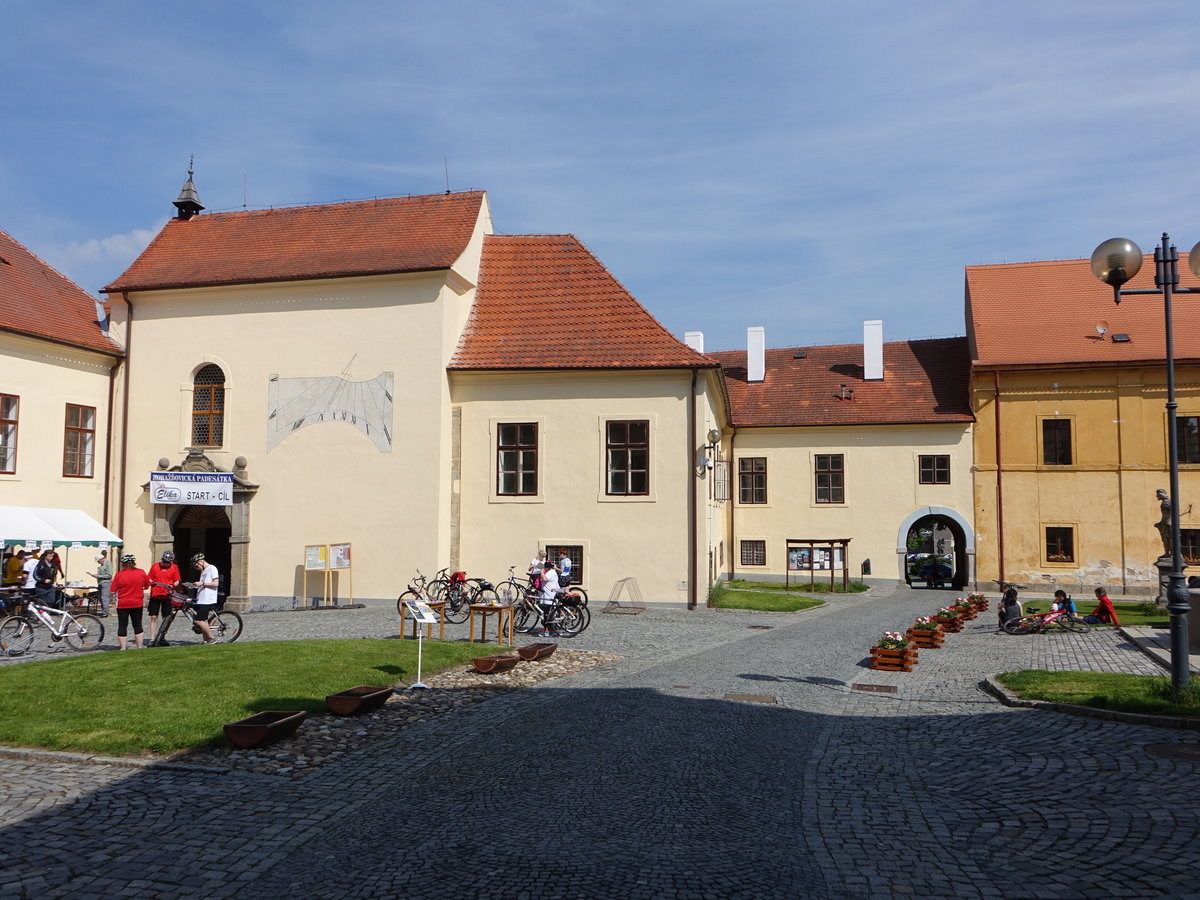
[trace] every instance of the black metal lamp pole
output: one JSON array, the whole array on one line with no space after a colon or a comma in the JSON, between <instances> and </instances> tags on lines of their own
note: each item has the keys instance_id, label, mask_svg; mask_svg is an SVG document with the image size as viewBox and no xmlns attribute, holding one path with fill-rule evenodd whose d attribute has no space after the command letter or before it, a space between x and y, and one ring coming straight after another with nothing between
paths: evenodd
<instances>
[{"instance_id":1,"label":"black metal lamp pole","mask_svg":"<svg viewBox=\"0 0 1200 900\"><path fill-rule=\"evenodd\" d=\"M1180 523L1179 468L1173 342L1172 300L1174 293L1200 293L1200 288L1179 288L1178 251L1170 242L1168 234L1163 232L1160 246L1155 249L1155 289L1122 289L1122 285L1134 277L1142 266L1143 252L1134 242L1120 238L1111 239L1098 246L1091 256L1091 268L1096 277L1113 287L1114 301L1119 304L1122 296L1160 294L1164 297L1166 367L1170 502L1171 572L1168 578L1167 609L1170 614L1170 645L1172 688L1177 696L1188 686L1190 678L1188 619L1190 608L1184 573ZM1189 253L1189 268L1200 277L1200 242Z\"/></svg>"}]
</instances>

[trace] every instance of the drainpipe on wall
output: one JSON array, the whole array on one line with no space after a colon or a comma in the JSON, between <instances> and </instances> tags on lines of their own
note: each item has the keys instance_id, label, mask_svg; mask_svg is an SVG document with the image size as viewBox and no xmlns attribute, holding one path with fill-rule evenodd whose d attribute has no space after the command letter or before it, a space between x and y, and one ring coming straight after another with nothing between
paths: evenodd
<instances>
[{"instance_id":1,"label":"drainpipe on wall","mask_svg":"<svg viewBox=\"0 0 1200 900\"><path fill-rule=\"evenodd\" d=\"M1000 390L1000 371L994 370L994 377L995 398L994 403L995 439L996 472L997 534L999 581L1006 581L1005 562L1005 552L1003 518L1002 466L1001 451Z\"/></svg>"},{"instance_id":2,"label":"drainpipe on wall","mask_svg":"<svg viewBox=\"0 0 1200 900\"><path fill-rule=\"evenodd\" d=\"M736 578L736 565L739 557L735 555L736 549L736 511L733 498L735 490L734 475L732 464L735 458L735 448L737 431L734 427L729 440L729 471L727 475L727 497L730 544L729 553L729 564L730 582Z\"/></svg>"},{"instance_id":3,"label":"drainpipe on wall","mask_svg":"<svg viewBox=\"0 0 1200 900\"><path fill-rule=\"evenodd\" d=\"M688 461L686 470L690 481L688 493L688 593L687 608L693 611L697 606L696 573L697 544L697 532L696 511L698 507L697 496L700 480L696 472L696 390L698 372L697 368L691 368L691 374L688 409L687 442Z\"/></svg>"},{"instance_id":4,"label":"drainpipe on wall","mask_svg":"<svg viewBox=\"0 0 1200 900\"><path fill-rule=\"evenodd\" d=\"M134 319L134 309L126 291L122 291L122 297L127 307L124 377L124 388L121 435L120 474L120 489L118 495L118 526L117 533L124 541L125 503L127 468L129 397L132 339L132 326Z\"/></svg>"},{"instance_id":5,"label":"drainpipe on wall","mask_svg":"<svg viewBox=\"0 0 1200 900\"><path fill-rule=\"evenodd\" d=\"M114 401L118 372L122 366L122 360L118 359L110 369L108 395L106 415L106 426L107 446L105 456L104 483L103 491L102 510L103 522L106 528L111 528L112 524L110 516L112 470L112 460L114 449L113 427L114 413Z\"/></svg>"}]
</instances>

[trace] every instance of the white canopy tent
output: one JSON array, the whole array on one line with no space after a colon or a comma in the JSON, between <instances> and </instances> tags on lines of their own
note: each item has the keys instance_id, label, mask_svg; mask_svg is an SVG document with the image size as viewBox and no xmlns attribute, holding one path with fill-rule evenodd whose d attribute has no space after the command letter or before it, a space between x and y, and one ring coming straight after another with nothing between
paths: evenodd
<instances>
[{"instance_id":1,"label":"white canopy tent","mask_svg":"<svg viewBox=\"0 0 1200 900\"><path fill-rule=\"evenodd\" d=\"M114 545L123 545L123 540L103 526L82 510L5 506L0 506L0 544L5 548L23 545L25 549L33 549L48 541L55 547Z\"/></svg>"}]
</instances>

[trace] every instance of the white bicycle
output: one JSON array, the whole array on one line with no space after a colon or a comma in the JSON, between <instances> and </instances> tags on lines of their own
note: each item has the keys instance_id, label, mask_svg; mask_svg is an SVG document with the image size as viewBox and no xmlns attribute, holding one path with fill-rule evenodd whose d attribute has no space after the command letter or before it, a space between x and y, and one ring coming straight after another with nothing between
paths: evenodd
<instances>
[{"instance_id":1,"label":"white bicycle","mask_svg":"<svg viewBox=\"0 0 1200 900\"><path fill-rule=\"evenodd\" d=\"M65 609L58 609L28 601L24 612L9 617L0 622L0 652L10 657L19 656L32 651L36 652L35 645L42 634L48 633L52 643L63 641L74 650L89 650L99 647L104 637L104 625L99 618L90 614L73 615Z\"/></svg>"}]
</instances>

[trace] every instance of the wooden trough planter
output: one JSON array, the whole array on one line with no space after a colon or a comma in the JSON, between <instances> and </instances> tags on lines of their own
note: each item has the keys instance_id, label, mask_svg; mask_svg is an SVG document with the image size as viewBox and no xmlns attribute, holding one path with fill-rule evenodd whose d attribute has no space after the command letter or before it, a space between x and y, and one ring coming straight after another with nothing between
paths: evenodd
<instances>
[{"instance_id":1,"label":"wooden trough planter","mask_svg":"<svg viewBox=\"0 0 1200 900\"><path fill-rule=\"evenodd\" d=\"M940 648L944 641L944 629L940 625L934 630L929 630L910 628L906 633L906 638L914 644L919 649L933 649Z\"/></svg>"},{"instance_id":2,"label":"wooden trough planter","mask_svg":"<svg viewBox=\"0 0 1200 900\"><path fill-rule=\"evenodd\" d=\"M273 742L294 733L306 716L306 712L302 710L271 710L258 713L245 719L224 725L224 734L228 741L237 748L249 749Z\"/></svg>"},{"instance_id":3,"label":"wooden trough planter","mask_svg":"<svg viewBox=\"0 0 1200 900\"><path fill-rule=\"evenodd\" d=\"M527 661L535 661L545 659L554 653L557 648L558 644L551 642L535 643L527 645L518 649L518 654L521 659Z\"/></svg>"},{"instance_id":4,"label":"wooden trough planter","mask_svg":"<svg viewBox=\"0 0 1200 900\"><path fill-rule=\"evenodd\" d=\"M915 643L909 642L906 647L899 649L885 649L873 646L870 651L871 655L870 668L878 670L910 672L917 663L918 652Z\"/></svg>"},{"instance_id":5,"label":"wooden trough planter","mask_svg":"<svg viewBox=\"0 0 1200 900\"><path fill-rule=\"evenodd\" d=\"M509 671L521 660L521 656L500 654L486 657L473 659L473 664L476 670L485 674L499 674Z\"/></svg>"},{"instance_id":6,"label":"wooden trough planter","mask_svg":"<svg viewBox=\"0 0 1200 900\"><path fill-rule=\"evenodd\" d=\"M337 715L344 716L373 711L381 707L387 700L393 691L390 687L370 686L357 686L326 696L326 703L329 710Z\"/></svg>"}]
</instances>

